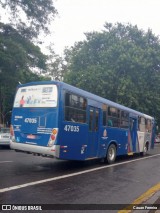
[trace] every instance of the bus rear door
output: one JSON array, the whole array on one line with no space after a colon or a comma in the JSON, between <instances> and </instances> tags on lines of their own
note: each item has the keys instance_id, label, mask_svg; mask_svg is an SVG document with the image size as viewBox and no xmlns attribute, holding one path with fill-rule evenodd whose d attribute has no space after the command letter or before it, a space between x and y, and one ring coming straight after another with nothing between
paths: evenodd
<instances>
[{"instance_id":1,"label":"bus rear door","mask_svg":"<svg viewBox=\"0 0 160 213\"><path fill-rule=\"evenodd\" d=\"M131 117L130 118L129 126L130 128L130 134L131 138L130 145L130 152L136 152L137 138L137 118Z\"/></svg>"}]
</instances>

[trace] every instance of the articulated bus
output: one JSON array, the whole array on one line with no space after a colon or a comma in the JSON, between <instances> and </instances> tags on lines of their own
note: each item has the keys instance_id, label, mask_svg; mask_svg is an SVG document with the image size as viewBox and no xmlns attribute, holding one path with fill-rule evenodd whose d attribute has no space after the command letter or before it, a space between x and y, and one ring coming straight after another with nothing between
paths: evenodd
<instances>
[{"instance_id":1,"label":"articulated bus","mask_svg":"<svg viewBox=\"0 0 160 213\"><path fill-rule=\"evenodd\" d=\"M71 160L80 160L82 161L97 158L102 159L106 162L113 163L118 155L133 155L134 153L138 153L144 155L150 151L154 146L155 129L154 118L150 116L113 102L98 96L72 86L62 82L50 81L43 81L41 82L34 82L23 84L18 86L15 98L12 112L11 129L11 136L10 147L16 151L25 152L40 156L53 157L60 159Z\"/></svg>"}]
</instances>

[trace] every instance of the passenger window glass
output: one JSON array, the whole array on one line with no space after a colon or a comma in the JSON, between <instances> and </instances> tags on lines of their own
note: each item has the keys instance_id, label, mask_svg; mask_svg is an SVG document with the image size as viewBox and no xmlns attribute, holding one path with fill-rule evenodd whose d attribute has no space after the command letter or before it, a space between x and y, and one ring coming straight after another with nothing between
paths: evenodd
<instances>
[{"instance_id":1,"label":"passenger window glass","mask_svg":"<svg viewBox=\"0 0 160 213\"><path fill-rule=\"evenodd\" d=\"M146 119L146 132L151 132L152 128L152 121L150 119Z\"/></svg>"},{"instance_id":2,"label":"passenger window glass","mask_svg":"<svg viewBox=\"0 0 160 213\"><path fill-rule=\"evenodd\" d=\"M124 111L121 111L121 126L120 124L121 128L128 128L129 126L129 113Z\"/></svg>"},{"instance_id":3,"label":"passenger window glass","mask_svg":"<svg viewBox=\"0 0 160 213\"><path fill-rule=\"evenodd\" d=\"M99 112L100 111L96 110L96 118L95 127L95 131L98 131L98 126L99 116Z\"/></svg>"},{"instance_id":4,"label":"passenger window glass","mask_svg":"<svg viewBox=\"0 0 160 213\"><path fill-rule=\"evenodd\" d=\"M103 114L103 126L106 126L107 124L107 105L103 104L102 106Z\"/></svg>"},{"instance_id":5,"label":"passenger window glass","mask_svg":"<svg viewBox=\"0 0 160 213\"><path fill-rule=\"evenodd\" d=\"M64 105L65 113L65 120L68 121L76 122L81 123L86 123L86 114L87 104L87 100L84 98L77 95L66 92L65 95L65 107Z\"/></svg>"},{"instance_id":6,"label":"passenger window glass","mask_svg":"<svg viewBox=\"0 0 160 213\"><path fill-rule=\"evenodd\" d=\"M120 125L120 110L116 108L112 107L108 107L108 112L107 121L107 125L111 127L119 127Z\"/></svg>"},{"instance_id":7,"label":"passenger window glass","mask_svg":"<svg viewBox=\"0 0 160 213\"><path fill-rule=\"evenodd\" d=\"M144 117L139 117L138 124L139 122L139 131L144 132L146 131L146 127L145 124L146 122Z\"/></svg>"},{"instance_id":8,"label":"passenger window glass","mask_svg":"<svg viewBox=\"0 0 160 213\"><path fill-rule=\"evenodd\" d=\"M89 122L89 131L92 131L93 119L94 112L93 109L90 109Z\"/></svg>"}]
</instances>

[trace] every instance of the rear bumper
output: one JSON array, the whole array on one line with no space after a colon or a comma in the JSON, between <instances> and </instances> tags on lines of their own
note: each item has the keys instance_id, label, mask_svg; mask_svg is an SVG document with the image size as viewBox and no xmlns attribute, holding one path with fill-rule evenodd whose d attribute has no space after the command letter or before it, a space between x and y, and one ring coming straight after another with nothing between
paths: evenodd
<instances>
[{"instance_id":1,"label":"rear bumper","mask_svg":"<svg viewBox=\"0 0 160 213\"><path fill-rule=\"evenodd\" d=\"M10 143L10 140L8 139L0 139L0 145L8 145L9 147Z\"/></svg>"},{"instance_id":2,"label":"rear bumper","mask_svg":"<svg viewBox=\"0 0 160 213\"><path fill-rule=\"evenodd\" d=\"M59 145L55 145L51 147L47 147L35 145L19 143L15 142L12 142L10 139L10 148L20 152L31 153L31 154L35 154L47 157L54 157L59 158L60 148L60 146Z\"/></svg>"}]
</instances>

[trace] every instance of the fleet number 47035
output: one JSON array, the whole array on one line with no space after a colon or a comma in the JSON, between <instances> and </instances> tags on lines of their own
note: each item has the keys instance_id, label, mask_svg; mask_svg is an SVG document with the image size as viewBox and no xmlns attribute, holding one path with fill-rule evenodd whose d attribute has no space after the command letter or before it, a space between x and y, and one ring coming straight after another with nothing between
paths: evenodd
<instances>
[{"instance_id":1,"label":"fleet number 47035","mask_svg":"<svg viewBox=\"0 0 160 213\"><path fill-rule=\"evenodd\" d=\"M78 132L79 132L79 126L67 125L65 125L64 128L65 131Z\"/></svg>"}]
</instances>

